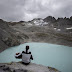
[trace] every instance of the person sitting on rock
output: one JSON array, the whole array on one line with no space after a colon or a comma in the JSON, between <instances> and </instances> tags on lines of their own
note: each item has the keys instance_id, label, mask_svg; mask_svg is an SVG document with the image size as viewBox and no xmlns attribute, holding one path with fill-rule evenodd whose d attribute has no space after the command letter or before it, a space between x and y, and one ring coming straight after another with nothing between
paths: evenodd
<instances>
[{"instance_id":1,"label":"person sitting on rock","mask_svg":"<svg viewBox=\"0 0 72 72\"><path fill-rule=\"evenodd\" d=\"M31 58L33 61L33 55L32 57L31 52L27 51L29 50L29 46L26 46L26 51L22 51L22 63L26 65L27 65L31 62Z\"/></svg>"}]
</instances>

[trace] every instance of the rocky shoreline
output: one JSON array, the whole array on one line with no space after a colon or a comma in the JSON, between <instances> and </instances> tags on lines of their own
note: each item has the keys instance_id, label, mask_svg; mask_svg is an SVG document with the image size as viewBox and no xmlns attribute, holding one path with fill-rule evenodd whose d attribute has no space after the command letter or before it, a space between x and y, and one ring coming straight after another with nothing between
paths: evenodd
<instances>
[{"instance_id":1,"label":"rocky shoreline","mask_svg":"<svg viewBox=\"0 0 72 72\"><path fill-rule=\"evenodd\" d=\"M0 63L0 72L61 72L56 69L51 67L48 67L41 65L33 63L28 64L30 65L25 65L20 62L14 62L10 63Z\"/></svg>"}]
</instances>

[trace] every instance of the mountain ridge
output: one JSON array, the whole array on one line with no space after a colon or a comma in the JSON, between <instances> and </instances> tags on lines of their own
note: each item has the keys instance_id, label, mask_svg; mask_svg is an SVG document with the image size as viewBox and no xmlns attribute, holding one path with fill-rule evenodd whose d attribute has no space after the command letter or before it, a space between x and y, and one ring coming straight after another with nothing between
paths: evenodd
<instances>
[{"instance_id":1,"label":"mountain ridge","mask_svg":"<svg viewBox=\"0 0 72 72\"><path fill-rule=\"evenodd\" d=\"M61 18L55 19L54 17L50 16L46 17L45 19L37 18L36 18L32 20L27 22L23 21L15 22L9 22L3 21L1 18L0 21L0 43L1 41L0 46L0 52L1 52L7 48L10 47L18 45L23 43L30 42L43 42L57 44L69 46L72 46L72 15L70 18L66 18L65 16L65 18Z\"/></svg>"}]
</instances>

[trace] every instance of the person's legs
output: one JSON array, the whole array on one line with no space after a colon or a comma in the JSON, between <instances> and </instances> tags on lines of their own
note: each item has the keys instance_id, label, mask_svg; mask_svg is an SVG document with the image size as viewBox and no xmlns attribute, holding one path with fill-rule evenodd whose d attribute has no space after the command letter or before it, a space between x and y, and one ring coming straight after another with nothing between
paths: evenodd
<instances>
[{"instance_id":1,"label":"person's legs","mask_svg":"<svg viewBox=\"0 0 72 72\"><path fill-rule=\"evenodd\" d=\"M31 64L29 63L31 62L27 63L22 62L22 64L27 65Z\"/></svg>"}]
</instances>

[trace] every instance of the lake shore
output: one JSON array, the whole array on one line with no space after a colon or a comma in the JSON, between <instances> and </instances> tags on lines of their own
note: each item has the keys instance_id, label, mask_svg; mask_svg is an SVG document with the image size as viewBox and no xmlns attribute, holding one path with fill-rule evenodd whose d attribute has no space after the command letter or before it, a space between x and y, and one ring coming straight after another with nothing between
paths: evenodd
<instances>
[{"instance_id":1,"label":"lake shore","mask_svg":"<svg viewBox=\"0 0 72 72\"><path fill-rule=\"evenodd\" d=\"M59 71L58 70L54 68L41 65L33 63L28 64L30 65L25 65L20 62L13 62L9 63L0 63L0 72L61 72Z\"/></svg>"},{"instance_id":2,"label":"lake shore","mask_svg":"<svg viewBox=\"0 0 72 72\"><path fill-rule=\"evenodd\" d=\"M51 44L60 45L72 47L72 42L69 42L67 46L66 42L63 42L61 43L57 41L56 42L52 42L48 41L50 42L40 41L33 41L30 39L27 41L23 42L18 45L15 46L18 46L22 44L29 43L47 43ZM0 48L0 53L7 49L11 47L15 47L14 46L10 46L10 47L7 46L5 47Z\"/></svg>"},{"instance_id":3,"label":"lake shore","mask_svg":"<svg viewBox=\"0 0 72 72\"><path fill-rule=\"evenodd\" d=\"M10 47L17 46L24 43L31 42L40 42L44 43L42 42L46 43L50 43L55 44L68 46L72 47L72 30L68 30L65 28L61 28L63 27L62 25L59 29L58 27L60 26L56 27L55 26L53 23L48 24L50 23L48 21L47 25L42 24L44 25L38 25L33 22L37 21L41 21L37 19L38 20L34 20L27 22L19 21L21 22L7 22L1 19L0 20L0 52L1 52ZM37 24L41 24L43 23L39 23Z\"/></svg>"}]
</instances>

